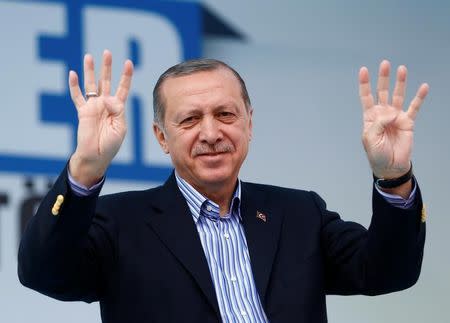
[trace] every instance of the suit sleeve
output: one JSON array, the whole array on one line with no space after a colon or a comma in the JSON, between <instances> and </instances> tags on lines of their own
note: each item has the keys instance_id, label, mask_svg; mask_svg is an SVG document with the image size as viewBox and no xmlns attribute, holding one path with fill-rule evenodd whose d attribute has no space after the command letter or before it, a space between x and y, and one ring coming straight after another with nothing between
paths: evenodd
<instances>
[{"instance_id":1,"label":"suit sleeve","mask_svg":"<svg viewBox=\"0 0 450 323\"><path fill-rule=\"evenodd\" d=\"M94 216L98 197L98 193L85 197L76 196L69 187L66 167L41 203L35 215L29 222L21 240L18 257L18 274L21 284L54 298L67 301L78 300L89 302L98 300L101 296L104 285L104 280L114 263L114 225L110 218L99 215ZM63 202L55 207L58 199Z\"/></svg>"},{"instance_id":2,"label":"suit sleeve","mask_svg":"<svg viewBox=\"0 0 450 323\"><path fill-rule=\"evenodd\" d=\"M425 224L421 218L423 206L420 190L417 186L416 199L412 208L408 209L401 209L390 204L374 189L372 202L373 215L368 230L356 223L341 220L337 213L328 211L324 202L317 194L313 193L315 202L319 209L322 217L321 242L325 261L326 293L348 295L354 294L375 295L388 293L405 289L415 284L420 274L423 255L425 236Z\"/></svg>"}]
</instances>

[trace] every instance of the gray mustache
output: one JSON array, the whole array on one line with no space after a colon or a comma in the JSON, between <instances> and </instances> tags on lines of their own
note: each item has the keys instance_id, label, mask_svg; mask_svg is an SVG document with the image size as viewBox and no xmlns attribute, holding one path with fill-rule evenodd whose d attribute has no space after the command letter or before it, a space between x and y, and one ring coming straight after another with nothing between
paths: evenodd
<instances>
[{"instance_id":1,"label":"gray mustache","mask_svg":"<svg viewBox=\"0 0 450 323\"><path fill-rule=\"evenodd\" d=\"M200 144L196 145L193 149L192 154L194 157L199 155L208 154L220 153L233 152L234 148L232 144L228 142L219 142L213 145L205 144Z\"/></svg>"}]
</instances>

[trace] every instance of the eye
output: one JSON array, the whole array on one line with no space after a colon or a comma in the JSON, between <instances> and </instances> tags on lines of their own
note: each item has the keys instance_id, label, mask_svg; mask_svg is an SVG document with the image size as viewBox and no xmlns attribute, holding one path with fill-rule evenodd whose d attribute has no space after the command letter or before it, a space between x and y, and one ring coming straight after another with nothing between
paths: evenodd
<instances>
[{"instance_id":1,"label":"eye","mask_svg":"<svg viewBox=\"0 0 450 323\"><path fill-rule=\"evenodd\" d=\"M195 123L198 119L198 117L196 116L189 116L185 118L179 123L182 125L191 125Z\"/></svg>"},{"instance_id":2,"label":"eye","mask_svg":"<svg viewBox=\"0 0 450 323\"><path fill-rule=\"evenodd\" d=\"M235 114L229 111L220 111L217 115L218 119L224 122L231 122L235 120L236 116Z\"/></svg>"}]
</instances>

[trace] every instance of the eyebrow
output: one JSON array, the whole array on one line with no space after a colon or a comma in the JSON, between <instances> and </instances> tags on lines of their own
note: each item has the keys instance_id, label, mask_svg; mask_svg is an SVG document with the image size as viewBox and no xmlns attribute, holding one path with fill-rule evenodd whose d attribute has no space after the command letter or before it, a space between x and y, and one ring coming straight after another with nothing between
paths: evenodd
<instances>
[{"instance_id":1,"label":"eyebrow","mask_svg":"<svg viewBox=\"0 0 450 323\"><path fill-rule=\"evenodd\" d=\"M234 109L232 110L239 111L238 106L235 102L231 101L221 104L213 108L213 111L218 111L226 109Z\"/></svg>"},{"instance_id":2,"label":"eyebrow","mask_svg":"<svg viewBox=\"0 0 450 323\"><path fill-rule=\"evenodd\" d=\"M226 109L231 109L238 110L238 105L236 104L232 101L228 101L228 102L215 106L210 110L214 112L221 110ZM193 114L203 114L204 112L202 109L195 106L190 106L189 108L184 111L180 112L175 115L176 117L181 116L183 116Z\"/></svg>"}]
</instances>

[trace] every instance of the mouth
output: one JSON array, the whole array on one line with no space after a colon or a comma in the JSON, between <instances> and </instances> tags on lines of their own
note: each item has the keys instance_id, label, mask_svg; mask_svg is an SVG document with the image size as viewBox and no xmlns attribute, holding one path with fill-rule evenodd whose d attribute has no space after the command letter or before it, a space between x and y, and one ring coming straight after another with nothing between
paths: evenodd
<instances>
[{"instance_id":1,"label":"mouth","mask_svg":"<svg viewBox=\"0 0 450 323\"><path fill-rule=\"evenodd\" d=\"M204 161L209 162L218 162L222 160L222 157L226 154L223 152L215 152L213 153L205 153L197 155L196 157Z\"/></svg>"}]
</instances>

